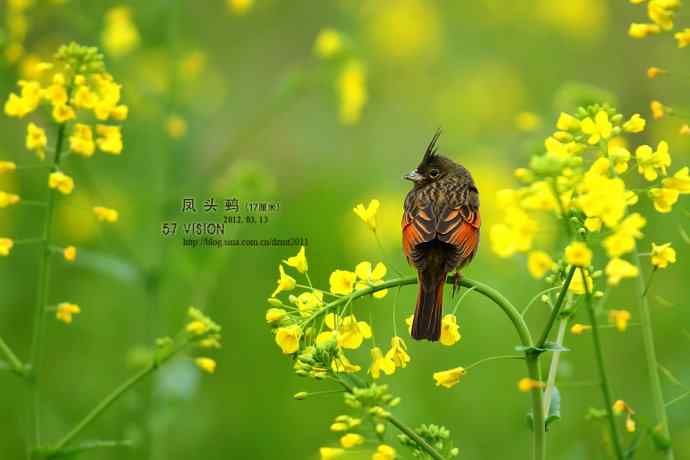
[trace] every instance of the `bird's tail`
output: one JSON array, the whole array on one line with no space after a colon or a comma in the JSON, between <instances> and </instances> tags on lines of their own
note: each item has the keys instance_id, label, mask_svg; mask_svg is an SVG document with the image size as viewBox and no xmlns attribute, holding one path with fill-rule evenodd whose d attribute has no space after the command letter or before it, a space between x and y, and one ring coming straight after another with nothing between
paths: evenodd
<instances>
[{"instance_id":1,"label":"bird's tail","mask_svg":"<svg viewBox=\"0 0 690 460\"><path fill-rule=\"evenodd\" d=\"M443 293L447 272L441 271L424 270L419 273L419 289L416 307L411 332L413 339L420 340L438 341L441 334L441 329L443 302Z\"/></svg>"}]
</instances>

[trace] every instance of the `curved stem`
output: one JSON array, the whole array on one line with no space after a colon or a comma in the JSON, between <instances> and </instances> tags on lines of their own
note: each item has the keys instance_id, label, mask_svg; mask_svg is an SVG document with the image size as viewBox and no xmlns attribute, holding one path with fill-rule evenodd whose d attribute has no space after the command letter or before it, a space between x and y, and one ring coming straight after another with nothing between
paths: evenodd
<instances>
[{"instance_id":1,"label":"curved stem","mask_svg":"<svg viewBox=\"0 0 690 460\"><path fill-rule=\"evenodd\" d=\"M464 277L461 281L461 285L479 292L501 308L513 325L525 350L525 357L528 375L532 380L541 381L541 373L539 367L539 351L534 348L534 343L530 332L522 316L515 306L497 290L481 282ZM376 286L371 286L358 290L347 296L341 297L327 304L304 321L301 327L305 327L310 323L330 310L351 302L357 298L370 295L378 291L395 287L416 284L418 281L416 276L410 276L386 281ZM544 460L546 456L545 433L545 418L543 410L543 400L541 388L536 388L531 391L534 422L533 431L533 444L532 459L537 460ZM446 283L453 285L455 281L454 276L448 276Z\"/></svg>"},{"instance_id":2,"label":"curved stem","mask_svg":"<svg viewBox=\"0 0 690 460\"><path fill-rule=\"evenodd\" d=\"M469 371L469 370L478 366L486 362L497 360L504 360L515 359L524 360L526 356L522 355L501 355L499 356L493 356L481 359L465 367L465 371Z\"/></svg>"},{"instance_id":3,"label":"curved stem","mask_svg":"<svg viewBox=\"0 0 690 460\"><path fill-rule=\"evenodd\" d=\"M622 446L617 429L613 412L611 392L605 368L596 315L594 310L590 288L587 283L587 279L585 269L581 268L580 271L583 281L583 285L585 290L586 304L592 327L592 332L594 348L597 362L600 379L600 384L609 423L610 432L613 442L615 453L618 460L623 460L624 456Z\"/></svg>"},{"instance_id":4,"label":"curved stem","mask_svg":"<svg viewBox=\"0 0 690 460\"><path fill-rule=\"evenodd\" d=\"M639 306L640 314L640 322L647 367L652 396L657 422L660 426L660 433L670 442L671 438L661 381L659 374L659 365L657 360L649 305L646 295L653 276L656 270L655 268L650 275L646 287L642 279L643 273L637 248L633 252L633 261L638 268L639 274L637 278L639 289L641 294ZM671 446L665 452L666 460L674 460L674 453Z\"/></svg>"}]
</instances>

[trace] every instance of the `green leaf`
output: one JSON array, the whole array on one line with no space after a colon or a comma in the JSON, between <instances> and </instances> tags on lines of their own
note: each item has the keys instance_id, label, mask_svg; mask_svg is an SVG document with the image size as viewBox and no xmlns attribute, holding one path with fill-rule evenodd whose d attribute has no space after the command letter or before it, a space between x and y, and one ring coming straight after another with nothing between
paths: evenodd
<instances>
[{"instance_id":1,"label":"green leaf","mask_svg":"<svg viewBox=\"0 0 690 460\"><path fill-rule=\"evenodd\" d=\"M562 352L569 351L571 350L567 348L556 342L554 342L546 341L542 350L546 351L550 351L552 352L557 351Z\"/></svg>"},{"instance_id":2,"label":"green leaf","mask_svg":"<svg viewBox=\"0 0 690 460\"><path fill-rule=\"evenodd\" d=\"M552 391L551 400L548 413L545 420L545 427L546 431L548 431L550 424L560 419L561 417L561 396L559 391L555 385Z\"/></svg>"}]
</instances>

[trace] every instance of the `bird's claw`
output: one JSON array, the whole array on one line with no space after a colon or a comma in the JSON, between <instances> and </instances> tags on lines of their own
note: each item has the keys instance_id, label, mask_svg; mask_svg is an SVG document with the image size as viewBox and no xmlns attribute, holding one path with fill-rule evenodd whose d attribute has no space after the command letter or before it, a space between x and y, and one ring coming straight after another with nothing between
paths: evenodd
<instances>
[{"instance_id":1,"label":"bird's claw","mask_svg":"<svg viewBox=\"0 0 690 460\"><path fill-rule=\"evenodd\" d=\"M455 297L456 294L459 290L461 286L462 277L461 273L460 273L456 271L453 277L452 297Z\"/></svg>"}]
</instances>

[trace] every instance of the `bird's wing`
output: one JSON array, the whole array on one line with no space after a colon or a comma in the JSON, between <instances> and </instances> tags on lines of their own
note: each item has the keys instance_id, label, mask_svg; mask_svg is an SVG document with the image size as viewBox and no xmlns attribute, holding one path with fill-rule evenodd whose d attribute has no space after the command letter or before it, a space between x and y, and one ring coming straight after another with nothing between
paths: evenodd
<instances>
[{"instance_id":1,"label":"bird's wing","mask_svg":"<svg viewBox=\"0 0 690 460\"><path fill-rule=\"evenodd\" d=\"M451 244L456 247L456 254L448 261L448 265L451 269L472 258L479 243L479 231L481 224L478 202L478 192L474 186L452 184L432 198L424 195L409 193L405 203L405 208L402 219L403 250L408 260L415 261L415 249L418 244L431 241L435 238L443 242Z\"/></svg>"}]
</instances>

